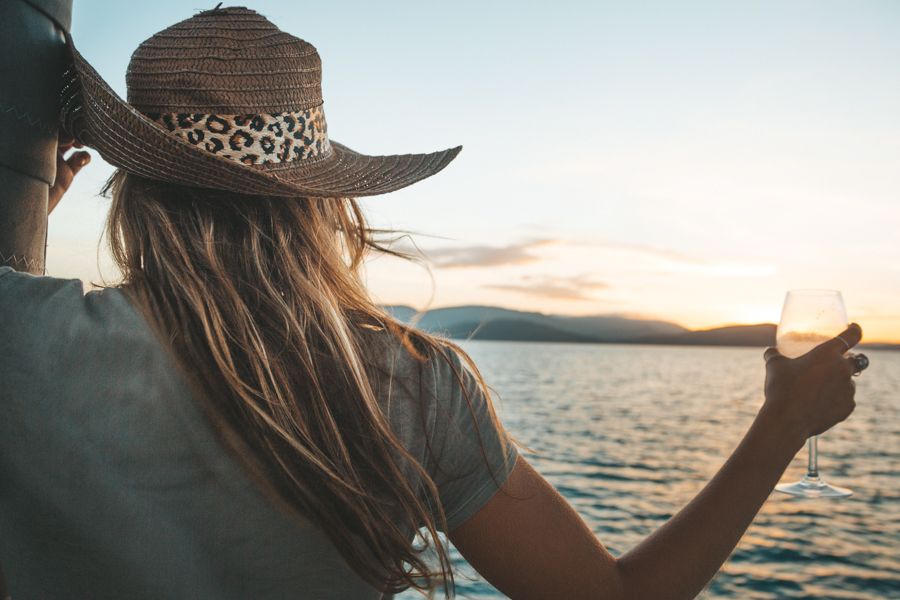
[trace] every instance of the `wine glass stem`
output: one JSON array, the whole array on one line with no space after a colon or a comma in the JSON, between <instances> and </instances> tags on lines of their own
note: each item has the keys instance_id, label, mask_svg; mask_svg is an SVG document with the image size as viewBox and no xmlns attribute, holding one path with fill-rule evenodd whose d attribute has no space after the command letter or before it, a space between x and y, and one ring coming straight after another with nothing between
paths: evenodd
<instances>
[{"instance_id":1,"label":"wine glass stem","mask_svg":"<svg viewBox=\"0 0 900 600\"><path fill-rule=\"evenodd\" d=\"M818 479L817 454L817 440L818 436L811 436L808 441L808 468L807 477L810 479Z\"/></svg>"}]
</instances>

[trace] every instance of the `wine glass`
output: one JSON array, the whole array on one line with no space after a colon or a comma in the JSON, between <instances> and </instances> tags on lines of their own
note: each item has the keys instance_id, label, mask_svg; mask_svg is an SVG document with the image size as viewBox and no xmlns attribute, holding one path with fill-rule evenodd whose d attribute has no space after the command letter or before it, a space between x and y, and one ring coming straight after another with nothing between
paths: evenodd
<instances>
[{"instance_id":1,"label":"wine glass","mask_svg":"<svg viewBox=\"0 0 900 600\"><path fill-rule=\"evenodd\" d=\"M792 290L787 293L776 335L776 346L780 353L789 358L795 358L808 352L818 345L838 335L848 327L848 318L841 293L836 290ZM776 485L775 490L791 495L810 498L827 497L847 497L853 493L849 489L830 485L820 478L817 463L817 436L811 436L808 441L809 454L807 473L801 480L793 483Z\"/></svg>"}]
</instances>

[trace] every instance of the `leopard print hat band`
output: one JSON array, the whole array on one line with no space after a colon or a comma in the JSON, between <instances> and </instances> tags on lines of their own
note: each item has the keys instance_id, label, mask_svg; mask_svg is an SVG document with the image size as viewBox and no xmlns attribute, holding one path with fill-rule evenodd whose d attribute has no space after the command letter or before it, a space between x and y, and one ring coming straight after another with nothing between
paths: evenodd
<instances>
[{"instance_id":1,"label":"leopard print hat band","mask_svg":"<svg viewBox=\"0 0 900 600\"><path fill-rule=\"evenodd\" d=\"M190 143L218 156L237 161L247 165L277 163L314 158L329 154L330 149L324 113L321 105L310 109L275 113L235 115L192 113L147 113L148 117L165 128L171 133L185 139Z\"/></svg>"}]
</instances>

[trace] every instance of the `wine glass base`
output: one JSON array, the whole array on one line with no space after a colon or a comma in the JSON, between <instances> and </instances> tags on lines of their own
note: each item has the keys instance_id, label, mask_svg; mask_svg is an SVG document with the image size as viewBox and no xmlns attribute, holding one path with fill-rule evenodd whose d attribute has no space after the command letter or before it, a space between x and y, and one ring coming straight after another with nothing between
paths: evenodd
<instances>
[{"instance_id":1,"label":"wine glass base","mask_svg":"<svg viewBox=\"0 0 900 600\"><path fill-rule=\"evenodd\" d=\"M828 484L817 477L804 476L800 481L788 484L778 484L774 490L797 497L813 498L832 497L838 498L841 497L848 497L853 494L852 490Z\"/></svg>"}]
</instances>

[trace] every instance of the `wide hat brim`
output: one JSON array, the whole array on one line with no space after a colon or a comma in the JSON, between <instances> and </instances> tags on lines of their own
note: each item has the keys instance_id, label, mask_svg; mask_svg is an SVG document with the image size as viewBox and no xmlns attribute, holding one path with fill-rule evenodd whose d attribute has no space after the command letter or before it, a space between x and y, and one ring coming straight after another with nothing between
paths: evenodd
<instances>
[{"instance_id":1,"label":"wide hat brim","mask_svg":"<svg viewBox=\"0 0 900 600\"><path fill-rule=\"evenodd\" d=\"M320 157L263 165L248 165L210 153L169 132L119 97L77 50L70 34L66 33L67 46L71 55L71 67L67 70L62 92L61 125L86 146L96 150L107 162L128 172L156 180L168 181L190 186L226 190L255 195L330 197L357 197L383 194L403 188L439 172L457 156L462 146L425 154L379 155L363 155L331 139L331 152Z\"/></svg>"}]
</instances>

